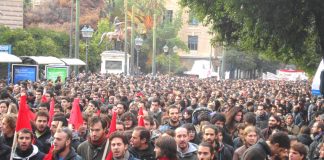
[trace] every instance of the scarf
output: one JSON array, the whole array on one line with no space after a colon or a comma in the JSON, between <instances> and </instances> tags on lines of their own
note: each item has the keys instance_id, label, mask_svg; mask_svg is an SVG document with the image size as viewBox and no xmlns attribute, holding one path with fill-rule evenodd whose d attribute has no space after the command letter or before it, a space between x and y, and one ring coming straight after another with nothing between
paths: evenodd
<instances>
[{"instance_id":1,"label":"scarf","mask_svg":"<svg viewBox=\"0 0 324 160\"><path fill-rule=\"evenodd\" d=\"M33 150L33 146L31 145L26 151L22 151L18 146L16 149L16 154L20 157L24 158L27 157L32 154Z\"/></svg>"},{"instance_id":2,"label":"scarf","mask_svg":"<svg viewBox=\"0 0 324 160\"><path fill-rule=\"evenodd\" d=\"M106 138L104 134L103 136L98 139L100 140L94 141L89 137L88 138L89 143L95 147L96 148L102 146L102 144L106 142Z\"/></svg>"}]
</instances>

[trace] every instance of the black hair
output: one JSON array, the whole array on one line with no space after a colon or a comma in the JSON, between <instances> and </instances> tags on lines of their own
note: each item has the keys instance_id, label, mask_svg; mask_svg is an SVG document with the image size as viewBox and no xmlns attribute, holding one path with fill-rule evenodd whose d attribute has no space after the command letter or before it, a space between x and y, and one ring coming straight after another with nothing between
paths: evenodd
<instances>
[{"instance_id":1,"label":"black hair","mask_svg":"<svg viewBox=\"0 0 324 160\"><path fill-rule=\"evenodd\" d=\"M269 140L271 144L275 144L277 143L280 145L278 146L284 148L289 149L290 147L290 140L287 134L283 132L279 131L280 132L277 132L273 134L269 137Z\"/></svg>"}]
</instances>

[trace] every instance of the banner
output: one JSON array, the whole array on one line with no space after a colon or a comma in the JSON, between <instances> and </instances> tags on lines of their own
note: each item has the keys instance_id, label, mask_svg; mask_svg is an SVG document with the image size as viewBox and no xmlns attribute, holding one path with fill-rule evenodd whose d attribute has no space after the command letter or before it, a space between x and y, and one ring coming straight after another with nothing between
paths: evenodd
<instances>
[{"instance_id":1,"label":"banner","mask_svg":"<svg viewBox=\"0 0 324 160\"><path fill-rule=\"evenodd\" d=\"M20 81L30 80L30 81L34 82L38 80L38 66L36 65L27 65L13 64L12 67L12 75L13 83L16 84Z\"/></svg>"},{"instance_id":2,"label":"banner","mask_svg":"<svg viewBox=\"0 0 324 160\"><path fill-rule=\"evenodd\" d=\"M58 76L62 77L61 78L61 81L63 84L68 76L68 66L48 66L47 64L46 69L46 78L47 80L51 79L54 83Z\"/></svg>"}]
</instances>

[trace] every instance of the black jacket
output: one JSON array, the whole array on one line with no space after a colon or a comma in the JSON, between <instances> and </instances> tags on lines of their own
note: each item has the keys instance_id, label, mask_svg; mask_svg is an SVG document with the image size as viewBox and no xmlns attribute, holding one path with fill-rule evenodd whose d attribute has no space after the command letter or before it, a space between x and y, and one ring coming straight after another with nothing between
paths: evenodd
<instances>
[{"instance_id":1,"label":"black jacket","mask_svg":"<svg viewBox=\"0 0 324 160\"><path fill-rule=\"evenodd\" d=\"M245 160L266 160L270 159L267 157L271 155L271 150L267 143L263 140L261 140L254 145L248 148L243 154L242 159Z\"/></svg>"},{"instance_id":2,"label":"black jacket","mask_svg":"<svg viewBox=\"0 0 324 160\"><path fill-rule=\"evenodd\" d=\"M36 137L35 145L39 148L40 151L46 154L47 154L50 149L51 145L50 141L51 135L50 129L47 127L42 135L38 137Z\"/></svg>"},{"instance_id":3,"label":"black jacket","mask_svg":"<svg viewBox=\"0 0 324 160\"><path fill-rule=\"evenodd\" d=\"M77 154L73 148L70 148L70 152L68 154L64 159L65 160L82 160L82 157ZM59 156L60 155L57 154L53 155L53 160L59 160Z\"/></svg>"},{"instance_id":4,"label":"black jacket","mask_svg":"<svg viewBox=\"0 0 324 160\"><path fill-rule=\"evenodd\" d=\"M231 160L233 156L234 152L234 151L233 147L227 144L223 144L223 145L217 148L216 153L217 160Z\"/></svg>"},{"instance_id":5,"label":"black jacket","mask_svg":"<svg viewBox=\"0 0 324 160\"><path fill-rule=\"evenodd\" d=\"M0 143L0 157L5 160L10 159L10 155L11 151L10 147L4 144L5 143Z\"/></svg>"},{"instance_id":6,"label":"black jacket","mask_svg":"<svg viewBox=\"0 0 324 160\"><path fill-rule=\"evenodd\" d=\"M142 160L155 160L155 157L154 146L150 144L148 148L144 150L138 150L132 147L129 148L129 151L131 155L134 155L134 157Z\"/></svg>"}]
</instances>

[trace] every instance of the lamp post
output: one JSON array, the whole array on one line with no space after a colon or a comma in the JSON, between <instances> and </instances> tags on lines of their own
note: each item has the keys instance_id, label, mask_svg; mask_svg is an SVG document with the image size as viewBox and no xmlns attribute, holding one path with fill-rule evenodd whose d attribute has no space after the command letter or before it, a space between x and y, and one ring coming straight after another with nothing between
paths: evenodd
<instances>
[{"instance_id":1,"label":"lamp post","mask_svg":"<svg viewBox=\"0 0 324 160\"><path fill-rule=\"evenodd\" d=\"M137 37L135 40L135 47L137 55L136 60L137 58L136 62L136 66L137 70L136 68L137 73L139 73L139 57L140 49L143 44L143 39L141 37Z\"/></svg>"},{"instance_id":2,"label":"lamp post","mask_svg":"<svg viewBox=\"0 0 324 160\"><path fill-rule=\"evenodd\" d=\"M176 47L175 45L172 49L173 53L176 53L178 49L177 45ZM169 75L170 73L170 59L171 57L169 55Z\"/></svg>"},{"instance_id":3,"label":"lamp post","mask_svg":"<svg viewBox=\"0 0 324 160\"><path fill-rule=\"evenodd\" d=\"M88 73L88 67L89 69L88 64L88 42L89 40L93 35L94 30L90 27L92 26L86 27L88 26L84 26L81 31L82 35L82 37L84 37L86 41L86 73Z\"/></svg>"},{"instance_id":4,"label":"lamp post","mask_svg":"<svg viewBox=\"0 0 324 160\"><path fill-rule=\"evenodd\" d=\"M163 48L164 53L167 54L169 50L169 48L166 44ZM168 55L169 67L169 71L168 71L170 75L170 52Z\"/></svg>"}]
</instances>

